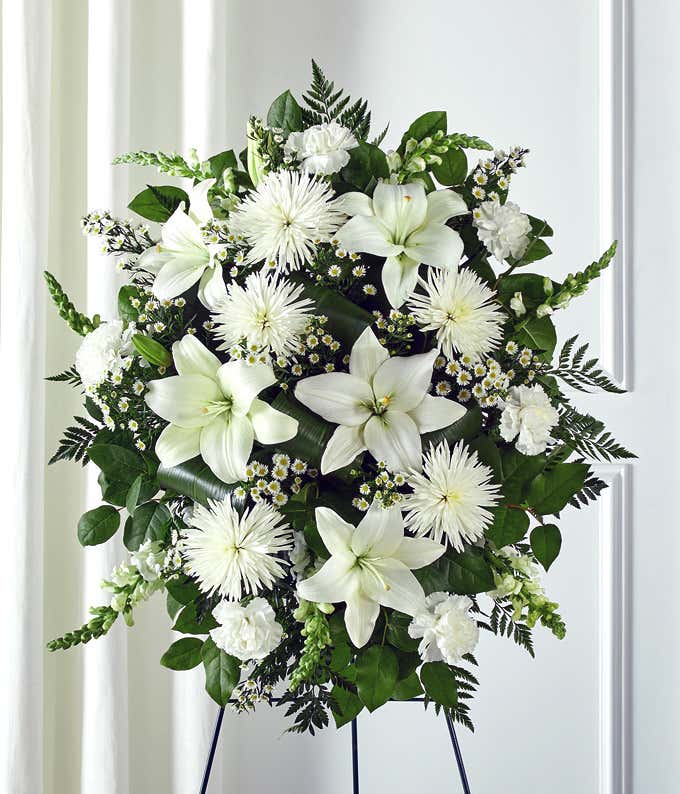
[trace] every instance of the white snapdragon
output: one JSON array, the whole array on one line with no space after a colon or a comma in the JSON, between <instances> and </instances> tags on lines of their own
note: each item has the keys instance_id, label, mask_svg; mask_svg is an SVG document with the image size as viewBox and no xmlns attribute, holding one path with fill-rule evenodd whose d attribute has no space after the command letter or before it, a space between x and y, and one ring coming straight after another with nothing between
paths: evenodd
<instances>
[{"instance_id":1,"label":"white snapdragon","mask_svg":"<svg viewBox=\"0 0 680 794\"><path fill-rule=\"evenodd\" d=\"M85 336L76 354L75 361L75 367L85 387L95 387L105 380L107 375L122 370L126 363L126 359L132 351L132 337L136 331L133 325L125 329L123 322L118 319L101 324Z\"/></svg>"},{"instance_id":2,"label":"white snapdragon","mask_svg":"<svg viewBox=\"0 0 680 794\"><path fill-rule=\"evenodd\" d=\"M522 385L511 388L505 401L501 417L500 432L503 439L509 442L517 438L515 445L519 452L526 455L537 455L543 453L551 437L550 432L558 423L559 415L541 386L536 384L530 387Z\"/></svg>"},{"instance_id":3,"label":"white snapdragon","mask_svg":"<svg viewBox=\"0 0 680 794\"><path fill-rule=\"evenodd\" d=\"M301 132L292 132L289 136L284 148L285 154L295 157L301 164L302 170L307 171L313 174L328 175L335 173L348 164L350 158L349 150L356 147L358 143L351 131L334 120L329 123L316 125Z\"/></svg>"},{"instance_id":4,"label":"white snapdragon","mask_svg":"<svg viewBox=\"0 0 680 794\"><path fill-rule=\"evenodd\" d=\"M148 540L141 544L139 548L131 553L130 558L131 564L135 566L144 580L148 582L155 581L160 577L164 560L166 556L166 552L160 541L154 541Z\"/></svg>"},{"instance_id":5,"label":"white snapdragon","mask_svg":"<svg viewBox=\"0 0 680 794\"><path fill-rule=\"evenodd\" d=\"M524 254L529 243L528 235L531 230L531 225L528 216L522 213L517 205L511 202L501 203L497 200L483 202L474 213L473 222L477 228L479 239L497 260L504 260L509 256L520 257Z\"/></svg>"},{"instance_id":6,"label":"white snapdragon","mask_svg":"<svg viewBox=\"0 0 680 794\"><path fill-rule=\"evenodd\" d=\"M220 625L210 631L210 636L219 648L243 661L258 660L263 659L279 645L283 632L281 625L276 620L274 611L266 600L260 597L255 597L245 607L233 602L223 601L213 610L213 616Z\"/></svg>"},{"instance_id":7,"label":"white snapdragon","mask_svg":"<svg viewBox=\"0 0 680 794\"><path fill-rule=\"evenodd\" d=\"M426 598L423 610L416 614L408 628L409 637L420 639L419 654L424 662L444 661L448 664L455 664L466 654L472 652L477 645L479 634L478 626L469 613L472 603L467 596L451 595L444 592L435 592Z\"/></svg>"}]
</instances>

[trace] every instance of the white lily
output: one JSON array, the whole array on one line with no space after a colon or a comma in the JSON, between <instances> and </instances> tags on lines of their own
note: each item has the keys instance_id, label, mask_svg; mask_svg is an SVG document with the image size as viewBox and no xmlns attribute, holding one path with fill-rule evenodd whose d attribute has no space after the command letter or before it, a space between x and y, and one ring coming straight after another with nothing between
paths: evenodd
<instances>
[{"instance_id":1,"label":"white lily","mask_svg":"<svg viewBox=\"0 0 680 794\"><path fill-rule=\"evenodd\" d=\"M330 373L305 378L296 385L295 396L300 402L328 421L339 424L328 443L321 460L321 473L325 474L346 466L360 453L367 450L379 461L384 461L391 471L422 470L422 449L421 434L447 427L467 413L463 406L445 397L435 397L428 394L434 362L438 355L438 350L406 357L391 357L368 327L352 346L348 373Z\"/></svg>"},{"instance_id":2,"label":"white lily","mask_svg":"<svg viewBox=\"0 0 680 794\"><path fill-rule=\"evenodd\" d=\"M173 344L172 353L178 375L152 381L148 385L146 402L155 413L170 423L159 436L155 449L162 464L169 468L200 454L216 476L229 484L245 479L247 463L255 440L263 444L277 444L296 436L298 424L296 420L276 410L256 396L277 380L270 366L263 364L248 364L237 359L224 364L192 335L185 335L182 340Z\"/></svg>"},{"instance_id":3,"label":"white lily","mask_svg":"<svg viewBox=\"0 0 680 794\"><path fill-rule=\"evenodd\" d=\"M442 268L457 267L463 251L463 243L458 233L446 225L446 221L452 217L466 213L468 209L462 197L450 190L438 190L426 195L422 182L403 185L380 183L376 186L372 200L363 193L354 192L343 195L335 203L346 214L354 216L339 229L336 236L344 249L387 257L382 272L382 281L388 299L395 308L401 306L416 286L420 263Z\"/></svg>"},{"instance_id":4,"label":"white lily","mask_svg":"<svg viewBox=\"0 0 680 794\"><path fill-rule=\"evenodd\" d=\"M215 256L224 246L220 244L205 244L200 227L214 218L206 195L216 179L207 179L192 187L189 192L189 209L186 213L183 201L161 229L161 239L158 244L146 250L138 259L138 266L156 274L152 292L159 299L173 299L199 282L198 298L208 309L217 306L226 296L221 264Z\"/></svg>"},{"instance_id":5,"label":"white lily","mask_svg":"<svg viewBox=\"0 0 680 794\"><path fill-rule=\"evenodd\" d=\"M371 637L381 604L413 616L425 607L425 595L422 587L411 571L429 565L445 553L442 545L430 540L405 536L401 511L397 506L386 509L375 501L356 528L330 509L322 506L315 511L317 529L331 556L317 573L298 584L298 593L305 600L320 603L346 602L345 622L349 637L357 648L363 647Z\"/></svg>"}]
</instances>

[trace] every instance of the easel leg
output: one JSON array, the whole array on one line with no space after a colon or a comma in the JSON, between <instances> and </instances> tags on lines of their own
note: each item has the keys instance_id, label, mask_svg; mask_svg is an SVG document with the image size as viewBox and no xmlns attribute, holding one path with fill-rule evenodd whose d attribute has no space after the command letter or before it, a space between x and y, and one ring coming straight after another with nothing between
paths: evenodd
<instances>
[{"instance_id":1,"label":"easel leg","mask_svg":"<svg viewBox=\"0 0 680 794\"><path fill-rule=\"evenodd\" d=\"M351 723L352 762L353 794L359 794L359 778L358 755L358 734L357 721L355 717Z\"/></svg>"},{"instance_id":2,"label":"easel leg","mask_svg":"<svg viewBox=\"0 0 680 794\"><path fill-rule=\"evenodd\" d=\"M455 730L453 719L448 712L445 711L445 717L459 772L464 794L471 794L470 788L460 748Z\"/></svg>"},{"instance_id":3,"label":"easel leg","mask_svg":"<svg viewBox=\"0 0 680 794\"><path fill-rule=\"evenodd\" d=\"M202 783L200 790L200 794L206 794L214 758L219 737L224 713L224 707L221 707L218 712L210 749L206 762Z\"/></svg>"}]
</instances>

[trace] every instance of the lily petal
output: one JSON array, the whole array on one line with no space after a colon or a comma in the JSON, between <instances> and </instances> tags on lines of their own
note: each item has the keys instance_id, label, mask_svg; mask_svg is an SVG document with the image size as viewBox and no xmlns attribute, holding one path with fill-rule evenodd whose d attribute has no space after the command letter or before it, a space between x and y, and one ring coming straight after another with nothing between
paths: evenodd
<instances>
[{"instance_id":1,"label":"lily petal","mask_svg":"<svg viewBox=\"0 0 680 794\"><path fill-rule=\"evenodd\" d=\"M372 200L366 194L359 192L350 192L342 195L333 201L334 206L349 216L361 215L368 216L374 215Z\"/></svg>"},{"instance_id":2,"label":"lily petal","mask_svg":"<svg viewBox=\"0 0 680 794\"><path fill-rule=\"evenodd\" d=\"M205 426L211 422L213 417L204 410L210 403L222 401L223 397L219 387L214 380L199 374L175 376L151 381L148 385L148 391L145 397L145 401L152 411L165 420L184 428L193 428Z\"/></svg>"},{"instance_id":3,"label":"lily petal","mask_svg":"<svg viewBox=\"0 0 680 794\"><path fill-rule=\"evenodd\" d=\"M404 525L401 511L398 505L385 509L379 501L374 501L371 506L358 525L352 537L351 545L353 553L358 557L367 556L372 558L385 557L391 557L399 547L404 537Z\"/></svg>"},{"instance_id":4,"label":"lily petal","mask_svg":"<svg viewBox=\"0 0 680 794\"><path fill-rule=\"evenodd\" d=\"M136 262L136 268L142 269L148 272L155 274L159 272L163 265L167 263L172 256L163 250L159 243L146 249L138 258Z\"/></svg>"},{"instance_id":5,"label":"lily petal","mask_svg":"<svg viewBox=\"0 0 680 794\"><path fill-rule=\"evenodd\" d=\"M414 409L408 413L415 422L421 434L441 429L449 426L463 417L467 411L465 407L448 398L426 395L422 402Z\"/></svg>"},{"instance_id":6,"label":"lily petal","mask_svg":"<svg viewBox=\"0 0 680 794\"><path fill-rule=\"evenodd\" d=\"M422 568L432 563L444 554L445 550L445 546L441 543L436 542L427 538L418 538L404 537L400 545L394 554L390 555L405 564L411 570Z\"/></svg>"},{"instance_id":7,"label":"lily petal","mask_svg":"<svg viewBox=\"0 0 680 794\"><path fill-rule=\"evenodd\" d=\"M427 195L427 203L426 222L443 224L452 217L465 214L469 211L464 199L454 191L446 189L434 191Z\"/></svg>"},{"instance_id":8,"label":"lily petal","mask_svg":"<svg viewBox=\"0 0 680 794\"><path fill-rule=\"evenodd\" d=\"M424 590L416 578L403 562L393 558L384 558L371 561L371 568L361 568L361 586L366 595L384 606L392 608L410 615L414 615L422 608L425 597Z\"/></svg>"},{"instance_id":9,"label":"lily petal","mask_svg":"<svg viewBox=\"0 0 680 794\"><path fill-rule=\"evenodd\" d=\"M273 408L263 400L255 399L251 405L248 415L253 427L255 438L260 444L275 444L290 440L297 434L299 424L297 420Z\"/></svg>"},{"instance_id":10,"label":"lily petal","mask_svg":"<svg viewBox=\"0 0 680 794\"><path fill-rule=\"evenodd\" d=\"M181 340L174 343L172 347L172 354L175 367L179 375L201 374L215 381L217 371L221 365L220 360L204 345L193 335L186 334Z\"/></svg>"},{"instance_id":11,"label":"lily petal","mask_svg":"<svg viewBox=\"0 0 680 794\"><path fill-rule=\"evenodd\" d=\"M457 266L463 253L464 245L458 232L446 226L439 226L430 224L415 232L409 237L407 246L403 249L406 255L419 262L439 267Z\"/></svg>"},{"instance_id":12,"label":"lily petal","mask_svg":"<svg viewBox=\"0 0 680 794\"><path fill-rule=\"evenodd\" d=\"M329 373L306 378L298 382L295 391L296 399L328 421L349 426L357 426L363 424L372 413L368 407L373 401L373 395L369 386L365 381L348 373Z\"/></svg>"},{"instance_id":13,"label":"lily petal","mask_svg":"<svg viewBox=\"0 0 680 794\"><path fill-rule=\"evenodd\" d=\"M276 377L271 366L262 363L250 364L240 360L232 360L221 366L217 373L217 379L224 395L233 399L235 413L242 414L248 413L255 397L264 389L276 383Z\"/></svg>"},{"instance_id":14,"label":"lily petal","mask_svg":"<svg viewBox=\"0 0 680 794\"><path fill-rule=\"evenodd\" d=\"M350 373L371 385L373 376L380 365L389 358L389 353L386 348L381 345L371 328L367 327L357 339L351 350L349 365Z\"/></svg>"},{"instance_id":15,"label":"lily petal","mask_svg":"<svg viewBox=\"0 0 680 794\"><path fill-rule=\"evenodd\" d=\"M182 202L162 228L161 236L162 242L162 249L173 254L184 254L193 250L194 255L202 251L207 258L208 252L203 240L201 231L197 224L184 212L184 202Z\"/></svg>"},{"instance_id":16,"label":"lily petal","mask_svg":"<svg viewBox=\"0 0 680 794\"><path fill-rule=\"evenodd\" d=\"M358 587L355 593L351 598L346 600L345 623L348 634L355 647L361 648L368 642L374 629L379 612L379 604L365 595Z\"/></svg>"},{"instance_id":17,"label":"lily petal","mask_svg":"<svg viewBox=\"0 0 680 794\"><path fill-rule=\"evenodd\" d=\"M320 464L321 473L325 475L348 465L362 452L366 449L363 438L363 429L361 425L352 427L339 425L327 443Z\"/></svg>"},{"instance_id":18,"label":"lily petal","mask_svg":"<svg viewBox=\"0 0 680 794\"><path fill-rule=\"evenodd\" d=\"M341 227L335 235L343 248L353 251L370 253L379 256L390 256L397 255L403 251L403 246L394 244L389 231L380 220L373 216L356 215Z\"/></svg>"},{"instance_id":19,"label":"lily petal","mask_svg":"<svg viewBox=\"0 0 680 794\"><path fill-rule=\"evenodd\" d=\"M315 520L317 528L327 550L333 555L345 555L350 553L351 539L355 530L354 526L347 522L332 509L325 507L318 507L315 511Z\"/></svg>"},{"instance_id":20,"label":"lily petal","mask_svg":"<svg viewBox=\"0 0 680 794\"><path fill-rule=\"evenodd\" d=\"M404 303L410 294L414 290L418 280L418 267L419 261L405 256L393 257L387 258L382 270L382 284L391 307L398 308Z\"/></svg>"},{"instance_id":21,"label":"lily petal","mask_svg":"<svg viewBox=\"0 0 680 794\"><path fill-rule=\"evenodd\" d=\"M185 292L200 280L208 260L207 255L204 261L202 257L174 257L165 263L158 273L152 287L153 294L160 300L169 300L178 296Z\"/></svg>"},{"instance_id":22,"label":"lily petal","mask_svg":"<svg viewBox=\"0 0 680 794\"><path fill-rule=\"evenodd\" d=\"M373 416L367 423L364 429L364 441L370 453L378 460L383 460L391 471L406 471L412 468L418 471L422 471L422 451L420 435L415 423L407 414L397 411L388 411L381 416Z\"/></svg>"},{"instance_id":23,"label":"lily petal","mask_svg":"<svg viewBox=\"0 0 680 794\"><path fill-rule=\"evenodd\" d=\"M213 311L217 310L227 297L227 292L223 277L222 267L219 263L212 267L206 268L199 282L198 295L199 301L207 308Z\"/></svg>"},{"instance_id":24,"label":"lily petal","mask_svg":"<svg viewBox=\"0 0 680 794\"><path fill-rule=\"evenodd\" d=\"M249 420L245 417L234 415L221 414L214 418L212 422L202 429L200 440L200 454L215 475L226 483L233 483L246 478L246 466L252 449L254 436L252 426Z\"/></svg>"},{"instance_id":25,"label":"lily petal","mask_svg":"<svg viewBox=\"0 0 680 794\"><path fill-rule=\"evenodd\" d=\"M209 222L213 217L212 210L208 201L208 190L215 184L216 179L212 178L203 180L190 188L188 192L189 198L189 208L188 215L197 225L203 225Z\"/></svg>"},{"instance_id":26,"label":"lily petal","mask_svg":"<svg viewBox=\"0 0 680 794\"><path fill-rule=\"evenodd\" d=\"M172 467L195 457L200 454L200 442L201 428L183 428L170 424L161 433L155 445L155 452L164 467Z\"/></svg>"},{"instance_id":27,"label":"lily petal","mask_svg":"<svg viewBox=\"0 0 680 794\"><path fill-rule=\"evenodd\" d=\"M434 362L439 352L435 349L426 353L403 357L393 357L383 363L375 374L373 381L373 390L377 400L387 399L389 407L399 411L409 412L416 408L422 401L427 392L431 381Z\"/></svg>"},{"instance_id":28,"label":"lily petal","mask_svg":"<svg viewBox=\"0 0 680 794\"><path fill-rule=\"evenodd\" d=\"M390 239L397 243L403 244L410 235L424 223L427 210L427 203L424 186L419 182L402 185L397 185L381 182L376 186L373 196L373 207L375 214L390 232Z\"/></svg>"},{"instance_id":29,"label":"lily petal","mask_svg":"<svg viewBox=\"0 0 680 794\"><path fill-rule=\"evenodd\" d=\"M346 600L356 589L358 576L354 564L355 560L352 555L346 553L342 555L335 555L325 562L321 569L311 577L298 583L297 588L298 593L304 600L320 603L335 603Z\"/></svg>"}]
</instances>

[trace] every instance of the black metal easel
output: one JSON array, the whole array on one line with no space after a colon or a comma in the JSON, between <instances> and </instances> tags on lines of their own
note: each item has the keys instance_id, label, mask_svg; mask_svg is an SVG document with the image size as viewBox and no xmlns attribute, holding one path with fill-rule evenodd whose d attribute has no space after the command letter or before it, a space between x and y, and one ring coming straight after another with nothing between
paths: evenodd
<instances>
[{"instance_id":1,"label":"black metal easel","mask_svg":"<svg viewBox=\"0 0 680 794\"><path fill-rule=\"evenodd\" d=\"M464 794L471 794L470 788L452 717L448 712L444 712L449 734L453 749ZM224 706L218 712L212 740L207 759L200 791L200 794L206 794L214 758L221 729L224 713ZM358 738L357 720L353 719L351 723L352 768L353 794L359 794ZM408 702L422 702L423 698L415 698ZM274 698L272 702L277 702L279 698Z\"/></svg>"}]
</instances>

